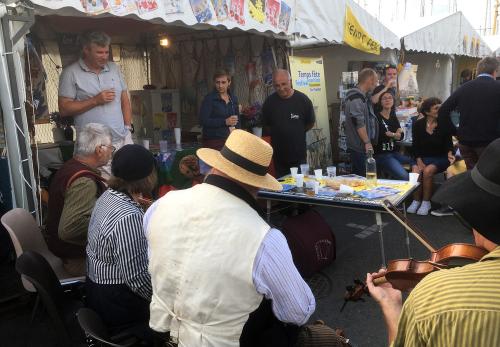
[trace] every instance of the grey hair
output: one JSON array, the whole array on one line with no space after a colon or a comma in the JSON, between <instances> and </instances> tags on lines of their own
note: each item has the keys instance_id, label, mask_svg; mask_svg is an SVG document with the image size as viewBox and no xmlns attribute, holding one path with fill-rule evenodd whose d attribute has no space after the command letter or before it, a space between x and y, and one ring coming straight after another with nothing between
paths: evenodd
<instances>
[{"instance_id":1,"label":"grey hair","mask_svg":"<svg viewBox=\"0 0 500 347\"><path fill-rule=\"evenodd\" d=\"M111 145L112 141L112 134L110 128L102 124L96 123L88 123L77 131L77 135L76 140L74 151L74 155L83 156L89 156L94 154L97 146L102 145Z\"/></svg>"},{"instance_id":2,"label":"grey hair","mask_svg":"<svg viewBox=\"0 0 500 347\"><path fill-rule=\"evenodd\" d=\"M99 31L89 31L82 33L79 38L79 40L81 48L88 46L90 46L92 43L98 46L102 47L106 47L110 45L111 41L111 40L110 36L103 32Z\"/></svg>"},{"instance_id":3,"label":"grey hair","mask_svg":"<svg viewBox=\"0 0 500 347\"><path fill-rule=\"evenodd\" d=\"M275 77L280 74L286 74L288 78L289 81L293 80L292 79L291 75L289 71L284 69L278 69L274 71L272 77L274 81L274 79Z\"/></svg>"}]
</instances>

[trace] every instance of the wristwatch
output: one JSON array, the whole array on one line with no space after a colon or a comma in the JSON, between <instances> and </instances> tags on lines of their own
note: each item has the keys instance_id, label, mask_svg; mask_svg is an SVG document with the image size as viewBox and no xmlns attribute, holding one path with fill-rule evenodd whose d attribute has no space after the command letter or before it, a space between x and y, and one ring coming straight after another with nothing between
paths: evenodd
<instances>
[{"instance_id":1,"label":"wristwatch","mask_svg":"<svg viewBox=\"0 0 500 347\"><path fill-rule=\"evenodd\" d=\"M135 130L133 124L129 124L131 125L125 125L125 128L129 130L131 132L129 133L134 133Z\"/></svg>"}]
</instances>

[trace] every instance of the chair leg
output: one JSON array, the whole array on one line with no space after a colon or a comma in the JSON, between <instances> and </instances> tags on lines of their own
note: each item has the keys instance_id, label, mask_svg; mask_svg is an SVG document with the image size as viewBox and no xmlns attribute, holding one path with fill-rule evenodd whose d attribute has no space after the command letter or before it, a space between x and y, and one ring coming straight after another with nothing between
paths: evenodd
<instances>
[{"instance_id":1,"label":"chair leg","mask_svg":"<svg viewBox=\"0 0 500 347\"><path fill-rule=\"evenodd\" d=\"M36 299L35 304L32 311L30 322L30 327L32 323L33 324L34 319L37 312L38 308L40 304L40 296L37 292L36 294Z\"/></svg>"}]
</instances>

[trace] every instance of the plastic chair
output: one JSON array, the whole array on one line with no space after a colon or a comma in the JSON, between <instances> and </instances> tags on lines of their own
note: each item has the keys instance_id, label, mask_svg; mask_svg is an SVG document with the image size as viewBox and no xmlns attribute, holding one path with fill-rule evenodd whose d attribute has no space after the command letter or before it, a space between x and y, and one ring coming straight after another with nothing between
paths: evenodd
<instances>
[{"instance_id":1,"label":"plastic chair","mask_svg":"<svg viewBox=\"0 0 500 347\"><path fill-rule=\"evenodd\" d=\"M1 217L1 222L8 232L10 236L15 249L17 258L25 251L29 250L34 251L42 255L48 262L58 278L63 285L78 282L83 282L86 277L73 277L67 273L63 266L62 260L56 256L49 250L41 231L32 215L27 211L18 207L8 212ZM22 278L23 285L26 290L35 293L35 289L30 282Z\"/></svg>"},{"instance_id":2,"label":"plastic chair","mask_svg":"<svg viewBox=\"0 0 500 347\"><path fill-rule=\"evenodd\" d=\"M71 334L70 331L80 333L77 327L75 316L76 311L82 306L81 302L68 298L65 294L61 285L52 268L45 258L37 252L31 251L25 251L16 259L16 270L28 281L34 286L44 306L55 329L59 345L64 347L76 345L71 338L72 335L76 338L75 334ZM78 341L82 341L81 333L78 337Z\"/></svg>"},{"instance_id":3,"label":"plastic chair","mask_svg":"<svg viewBox=\"0 0 500 347\"><path fill-rule=\"evenodd\" d=\"M79 308L77 315L77 319L80 326L87 336L88 342L92 343L90 340L94 339L107 346L118 347L126 347L135 345L139 343L139 340L126 331L114 336L111 336L108 331L99 315L94 311L88 308Z\"/></svg>"}]
</instances>

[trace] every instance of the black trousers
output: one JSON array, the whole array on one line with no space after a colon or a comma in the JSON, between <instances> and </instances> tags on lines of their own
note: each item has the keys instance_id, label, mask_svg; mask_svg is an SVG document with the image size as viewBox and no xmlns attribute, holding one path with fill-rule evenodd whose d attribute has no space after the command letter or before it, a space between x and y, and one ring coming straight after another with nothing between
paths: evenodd
<instances>
[{"instance_id":1,"label":"black trousers","mask_svg":"<svg viewBox=\"0 0 500 347\"><path fill-rule=\"evenodd\" d=\"M240 339L240 347L293 347L295 345L299 331L299 327L295 325L283 323L276 318L272 310L272 301L264 298L258 309L250 314L249 318L244 327Z\"/></svg>"}]
</instances>

